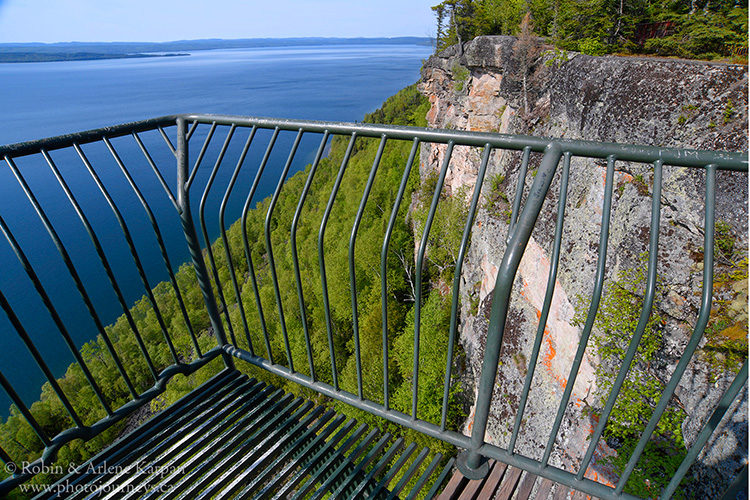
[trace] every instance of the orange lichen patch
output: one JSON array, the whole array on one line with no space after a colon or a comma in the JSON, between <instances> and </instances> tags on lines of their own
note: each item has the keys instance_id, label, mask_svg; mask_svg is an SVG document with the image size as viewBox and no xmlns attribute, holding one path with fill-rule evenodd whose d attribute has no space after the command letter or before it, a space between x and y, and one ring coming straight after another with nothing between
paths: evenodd
<instances>
[{"instance_id":1,"label":"orange lichen patch","mask_svg":"<svg viewBox=\"0 0 750 500\"><path fill-rule=\"evenodd\" d=\"M634 178L633 176L627 173L623 172L618 172L619 176L619 180L622 182L631 182ZM606 180L606 176L605 174L605 178Z\"/></svg>"},{"instance_id":2,"label":"orange lichen patch","mask_svg":"<svg viewBox=\"0 0 750 500\"><path fill-rule=\"evenodd\" d=\"M553 344L549 328L545 326L543 337L543 343L547 346L546 350L541 357L541 361L547 370L547 371L558 383L563 390L567 383L567 379L559 375L553 368L552 361L556 355L556 350ZM527 286L525 286L521 291L521 295L529 301L526 291ZM541 310L537 309L536 311L537 319L537 325L541 318Z\"/></svg>"},{"instance_id":3,"label":"orange lichen patch","mask_svg":"<svg viewBox=\"0 0 750 500\"><path fill-rule=\"evenodd\" d=\"M556 355L556 350L552 342L550 332L548 327L545 327L543 337L543 341L547 348L545 353L542 356L542 363L545 367L550 375L556 380L561 388L564 389L567 384L567 379L559 375L554 369L552 365L552 361Z\"/></svg>"}]
</instances>

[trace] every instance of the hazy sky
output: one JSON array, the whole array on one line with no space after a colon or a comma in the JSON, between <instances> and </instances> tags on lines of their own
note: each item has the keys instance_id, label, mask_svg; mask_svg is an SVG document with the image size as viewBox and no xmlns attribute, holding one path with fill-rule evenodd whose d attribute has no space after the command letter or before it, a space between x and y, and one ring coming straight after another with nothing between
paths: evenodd
<instances>
[{"instance_id":1,"label":"hazy sky","mask_svg":"<svg viewBox=\"0 0 750 500\"><path fill-rule=\"evenodd\" d=\"M321 36L353 37L432 36L434 31L434 16L430 8L440 0L0 0L0 42L116 41L166 41L186 39Z\"/></svg>"}]
</instances>

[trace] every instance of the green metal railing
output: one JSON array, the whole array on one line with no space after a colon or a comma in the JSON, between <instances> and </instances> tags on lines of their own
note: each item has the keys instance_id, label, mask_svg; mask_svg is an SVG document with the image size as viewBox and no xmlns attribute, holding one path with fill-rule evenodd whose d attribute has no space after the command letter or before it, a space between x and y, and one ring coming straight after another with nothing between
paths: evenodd
<instances>
[{"instance_id":1,"label":"green metal railing","mask_svg":"<svg viewBox=\"0 0 750 500\"><path fill-rule=\"evenodd\" d=\"M486 458L492 458L600 498L632 498L622 491L700 342L712 307L714 227L717 170L747 172L747 155L495 134L387 126L204 115L177 115L0 148L0 154L57 250L130 395L130 401L114 410L89 370L47 290L11 230L14 221L0 220L0 229L108 416L87 426L76 413L6 296L0 292L0 306L71 417L74 427L55 436L47 436L9 380L0 372L0 384L46 448L38 463L50 463L61 446L76 438L90 439L164 391L167 381L177 374L190 374L220 355L229 369L241 360L377 416L467 450L458 459L459 469L471 479L486 475ZM693 333L618 483L613 488L584 477L651 316L656 289L662 180L664 167L688 167L705 172L704 260L701 305ZM647 284L639 321L581 464L571 472L548 464L598 312L604 284L615 168L626 161L653 166ZM569 176L573 157L606 160L606 175L594 288L576 354L541 461L515 451L551 305L559 262ZM472 431L468 436L449 429L448 412L457 337L461 275L486 173L494 150L520 151L520 173L512 208L506 248L495 285ZM420 378L420 320L423 304L425 254L454 150L459 147L476 149L481 159L463 230L451 290L451 314L440 422L426 421L418 413ZM545 297L507 449L485 440L513 283L522 257L555 176L560 176L556 225ZM410 413L393 408L389 375L388 292L387 273L391 238L411 172L421 147L444 143L445 151L421 235L416 235L412 397ZM69 251L17 163L26 156L49 168L86 232L153 379L150 389L137 389L109 339L106 327ZM406 141L411 145L390 213L380 249L382 367L362 366L355 252L358 232L387 142ZM334 341L325 247L326 229L350 159L359 142L367 138L380 140L348 240L351 324L357 382L356 393L341 388ZM147 299L157 319L171 363L157 366L140 334L100 236L53 157L76 157L108 206L125 241ZM330 141L337 135L349 139L319 226L317 254L331 372L323 377L314 362L296 238L309 191ZM154 240L193 343L194 357L186 361L176 349L162 316L136 242L115 196L101 177L102 169L113 168L121 173L120 183L129 187L153 230ZM274 210L304 136L320 138L292 220L289 238L302 331L288 331L271 235ZM276 179L264 223L265 261L273 284L276 312L264 310L246 226L249 211L261 185L271 176ZM218 347L202 352L173 267L189 253ZM745 362L663 494L669 498L748 379ZM235 259L238 253L243 255L262 332L251 332ZM240 216L242 248L232 254L226 223L228 207L236 199L244 199ZM362 370L383 370L382 403L364 397ZM306 374L294 362L290 345L291 336L302 336L307 354ZM274 359L267 319L278 320L285 359ZM178 217L186 246L177 252L162 234ZM248 164L248 153L261 134L268 139L256 168ZM84 151L95 144L110 157L99 165ZM21 472L1 483L4 492L33 475ZM216 259L226 260L232 288L223 286ZM524 201L524 186L531 161L539 165ZM176 195L165 176L176 160ZM211 238L218 233L225 254L216 256ZM144 166L152 172L148 191L142 188ZM286 160L279 162L273 155L289 144ZM207 220L206 211L219 214L216 229ZM154 159L156 141L169 152ZM0 449L0 460L13 464L13 458ZM238 194L235 188L248 178L246 190ZM230 149L238 159L233 166L227 159ZM204 166L204 159L215 156L213 167ZM252 338L262 338L264 346L254 345ZM248 135L238 142L240 130ZM225 130L224 140L214 140ZM229 316L236 309L239 320Z\"/></svg>"}]
</instances>

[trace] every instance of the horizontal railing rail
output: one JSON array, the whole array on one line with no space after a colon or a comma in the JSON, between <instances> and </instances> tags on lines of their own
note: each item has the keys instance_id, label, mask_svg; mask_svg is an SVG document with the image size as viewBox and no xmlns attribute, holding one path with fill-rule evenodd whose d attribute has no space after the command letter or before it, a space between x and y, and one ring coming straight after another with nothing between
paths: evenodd
<instances>
[{"instance_id":1,"label":"horizontal railing rail","mask_svg":"<svg viewBox=\"0 0 750 500\"><path fill-rule=\"evenodd\" d=\"M210 115L176 115L39 141L0 147L0 155L63 261L103 344L120 376L128 401L116 409L88 368L68 327L12 232L13 220L0 220L0 228L107 415L93 424L84 423L49 369L7 296L0 295L0 305L70 416L71 429L49 438L8 379L0 375L0 384L46 448L40 463L49 461L64 442L91 437L163 392L166 383L175 373L190 374L220 354L229 368L239 359L369 413L467 450L459 459L460 469L469 477L482 477L486 458L493 458L600 498L632 498L622 490L666 409L705 331L712 304L716 170L747 172L747 155L423 128ZM652 312L656 287L662 180L665 167L689 167L705 173L704 249L701 306L689 342L616 486L606 485L585 476ZM571 471L549 463L594 324L604 287L615 170L624 163L646 164L653 174L647 280L640 317L580 467ZM561 250L569 176L574 168L595 168L579 164L582 157L606 161L595 282L580 340L542 458L523 455L516 449L552 300ZM460 433L452 411L463 271L476 215L482 207L486 172L503 152L519 164L515 197L509 207L507 242L494 289L471 434ZM558 206L545 296L508 447L485 440L514 280L538 218L556 181ZM48 169L93 246L88 250L102 266L114 298L153 383L136 386L115 349L84 280L63 241L25 177L25 171L40 167ZM88 220L89 200L81 204L66 180L73 167L88 175L91 191L99 196L137 271L129 281L137 281L161 334L160 341L144 341L117 273L119 262L109 261L103 222ZM446 182L457 153L478 158L476 184L465 200L456 247L441 277L444 292L429 289L430 273L439 274L434 262L435 240L451 195ZM670 497L748 378L745 363L662 495ZM434 360L428 300L435 293L445 293L450 312L447 330L439 334L442 374L422 374L427 358ZM171 337L171 325L161 312L151 275L166 278L192 345L176 347ZM156 245L149 255L162 260L167 273L147 271L142 256L143 238L128 229L132 215L119 208L118 202L141 208ZM203 301L199 316L192 315L183 297L190 293L173 266L189 257ZM436 153L440 164L429 190L415 188L419 159L431 150ZM392 329L394 302L412 302L407 338ZM424 394L441 399L438 414L423 415ZM161 234L178 220L182 231L181 245ZM7 489L30 477L19 473L1 484ZM345 242L346 254L332 253L331 238ZM404 231L415 233L411 248L404 244ZM420 219L406 213L418 205L424 209ZM0 449L0 459L11 464L14 458ZM207 335L219 346L205 350ZM395 365L407 381L394 380ZM191 324L200 317L204 334ZM109 188L114 183L127 187L127 192ZM407 349L409 360L395 359Z\"/></svg>"}]
</instances>

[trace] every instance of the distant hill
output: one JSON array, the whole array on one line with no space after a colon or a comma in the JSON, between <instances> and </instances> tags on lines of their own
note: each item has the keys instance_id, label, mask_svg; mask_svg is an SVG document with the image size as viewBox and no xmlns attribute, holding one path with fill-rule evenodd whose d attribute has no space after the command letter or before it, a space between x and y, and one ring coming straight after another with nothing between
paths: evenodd
<instances>
[{"instance_id":1,"label":"distant hill","mask_svg":"<svg viewBox=\"0 0 750 500\"><path fill-rule=\"evenodd\" d=\"M432 39L423 37L367 38L338 38L307 37L303 38L276 38L183 40L166 42L83 42L37 43L0 43L0 62L42 62L53 61L143 57L186 55L174 52L218 49L291 46L373 44L415 44L432 45Z\"/></svg>"},{"instance_id":2,"label":"distant hill","mask_svg":"<svg viewBox=\"0 0 750 500\"><path fill-rule=\"evenodd\" d=\"M0 63L46 62L61 61L91 60L106 59L135 58L160 57L187 56L190 54L184 53L177 53L155 54L133 53L124 54L112 53L70 52L52 52L12 51L0 51Z\"/></svg>"}]
</instances>

